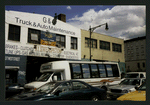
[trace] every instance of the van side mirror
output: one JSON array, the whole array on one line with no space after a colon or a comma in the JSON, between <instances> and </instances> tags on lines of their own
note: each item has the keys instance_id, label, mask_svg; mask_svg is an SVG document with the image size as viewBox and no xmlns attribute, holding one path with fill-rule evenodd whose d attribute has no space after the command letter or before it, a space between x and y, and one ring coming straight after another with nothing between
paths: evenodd
<instances>
[{"instance_id":1,"label":"van side mirror","mask_svg":"<svg viewBox=\"0 0 150 105\"><path fill-rule=\"evenodd\" d=\"M57 81L57 76L54 76L53 79L53 81Z\"/></svg>"}]
</instances>

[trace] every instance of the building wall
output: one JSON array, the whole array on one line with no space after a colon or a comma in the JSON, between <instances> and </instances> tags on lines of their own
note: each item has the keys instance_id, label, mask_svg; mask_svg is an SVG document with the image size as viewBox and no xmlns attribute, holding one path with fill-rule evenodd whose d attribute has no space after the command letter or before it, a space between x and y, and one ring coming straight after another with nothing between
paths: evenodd
<instances>
[{"instance_id":1,"label":"building wall","mask_svg":"<svg viewBox=\"0 0 150 105\"><path fill-rule=\"evenodd\" d=\"M93 55L92 59L106 60L110 61L114 61L118 62L118 58L120 61L121 62L125 62L124 55L124 41L122 39L111 37L109 36L96 33L92 33L92 37L90 38L95 39L97 39L97 48L91 48L91 55ZM90 31L82 30L81 31L81 57L82 59L85 54L86 56L87 60L88 59L90 58L89 54L90 56L90 51L89 47L85 47L85 37L89 37L88 38L90 37L89 32ZM99 40L110 42L110 51L101 49L99 47ZM116 52L112 51L112 43L117 43L122 45L122 52Z\"/></svg>"},{"instance_id":2,"label":"building wall","mask_svg":"<svg viewBox=\"0 0 150 105\"><path fill-rule=\"evenodd\" d=\"M33 68L37 64L40 65L41 61L35 61L36 64L35 65L31 65L35 62L29 61L33 63L29 65L28 65L30 56L32 58L45 58L41 60L50 59L45 61L54 61L55 59L60 60L64 59L75 60L81 60L81 31L80 29L61 21L57 19L57 23L55 25L51 22L54 18L48 15L44 15L31 13L12 11L5 11L5 63L6 61L5 66L15 66L19 67L18 76L18 82L21 83L25 83L26 79L26 70L28 66L28 73L30 77L30 71L34 71L33 70L29 68ZM40 35L43 32L47 32L51 33L65 36L65 48L60 48L55 46L47 45L43 45L41 42L37 44L31 43L28 42L28 34L29 28L41 31ZM8 38L9 34L9 26L10 24L15 25L20 27L20 41L9 40ZM77 38L77 49L71 49L71 37ZM46 56L47 52L50 56L51 57ZM38 46L36 47L38 48L34 48L34 45ZM35 53L29 53L33 51ZM40 72L38 71L34 70L36 71L34 72ZM29 66L33 66L33 67L29 67Z\"/></svg>"},{"instance_id":3,"label":"building wall","mask_svg":"<svg viewBox=\"0 0 150 105\"><path fill-rule=\"evenodd\" d=\"M80 48L81 42L81 33L80 29L77 28L61 21L59 20L57 20L57 24L55 25L52 24L53 17L46 15L42 15L38 14L21 12L13 11L5 11L5 39L6 43L8 46L11 45L18 46L17 49L13 49L13 51L13 52L17 52L15 50L20 50L20 54L18 54L23 56L21 46L30 48L28 49L33 49L34 45L36 44L34 44L28 43L28 30L29 28L38 30L46 32L47 31L51 33L63 35L65 36L66 46L62 52L61 53L61 58L70 59L75 59L80 60L81 58L81 46ZM16 41L8 40L9 23L10 24L20 26L20 41ZM42 53L46 53L45 48L47 51L49 47L50 48L54 48L53 46L49 46L38 44L35 45L37 45L39 49L43 49L45 50L37 50L35 51L39 54L34 56L39 56L43 57ZM71 49L71 37L73 37L77 38L78 42L78 49L74 50L75 49ZM54 51L52 51L49 53L52 55L50 56L55 58L56 52ZM6 48L6 53L9 54L9 51L7 50L11 50L10 48ZM27 53L29 53L29 50L26 50ZM56 47L55 50L58 50ZM15 54L15 53L12 54L16 55Z\"/></svg>"},{"instance_id":4,"label":"building wall","mask_svg":"<svg viewBox=\"0 0 150 105\"><path fill-rule=\"evenodd\" d=\"M126 70L129 71L145 71L146 69L146 38L145 36L143 37L136 38L129 40L125 41L125 54Z\"/></svg>"},{"instance_id":5,"label":"building wall","mask_svg":"<svg viewBox=\"0 0 150 105\"><path fill-rule=\"evenodd\" d=\"M91 48L91 54L92 56L93 54L92 59L98 60L109 61L118 62L119 60L120 64L120 67L121 71L125 71L125 65L124 50L124 40L122 39L117 38L109 36L96 33L93 32L91 38L93 39L97 39L97 48ZM85 37L90 38L90 36L89 31L83 30L81 30L81 59L84 60L89 60L90 58L90 49L89 47L85 47ZM104 50L99 48L100 45L99 40L110 42L110 50ZM112 49L112 43L122 44L121 45L121 47L122 51L120 52L114 52ZM84 57L85 54L85 59Z\"/></svg>"}]
</instances>

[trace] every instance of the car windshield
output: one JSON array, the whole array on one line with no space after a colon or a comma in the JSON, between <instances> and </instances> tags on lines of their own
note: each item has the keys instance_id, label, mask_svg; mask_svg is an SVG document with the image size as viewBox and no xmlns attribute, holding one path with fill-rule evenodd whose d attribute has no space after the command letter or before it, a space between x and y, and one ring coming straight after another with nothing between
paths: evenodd
<instances>
[{"instance_id":1,"label":"car windshield","mask_svg":"<svg viewBox=\"0 0 150 105\"><path fill-rule=\"evenodd\" d=\"M45 73L41 75L37 81L41 81L42 82L47 81L52 74L53 73Z\"/></svg>"},{"instance_id":2,"label":"car windshield","mask_svg":"<svg viewBox=\"0 0 150 105\"><path fill-rule=\"evenodd\" d=\"M142 84L138 89L139 90L146 90L146 82Z\"/></svg>"},{"instance_id":3,"label":"car windshield","mask_svg":"<svg viewBox=\"0 0 150 105\"><path fill-rule=\"evenodd\" d=\"M140 85L140 79L126 79L122 81L121 81L120 85Z\"/></svg>"},{"instance_id":4,"label":"car windshield","mask_svg":"<svg viewBox=\"0 0 150 105\"><path fill-rule=\"evenodd\" d=\"M53 82L46 84L42 86L36 90L34 91L39 92L46 92L46 93L51 91L56 87L58 83L54 82Z\"/></svg>"},{"instance_id":5,"label":"car windshield","mask_svg":"<svg viewBox=\"0 0 150 105\"><path fill-rule=\"evenodd\" d=\"M138 78L139 76L139 74L126 74L125 78Z\"/></svg>"}]
</instances>

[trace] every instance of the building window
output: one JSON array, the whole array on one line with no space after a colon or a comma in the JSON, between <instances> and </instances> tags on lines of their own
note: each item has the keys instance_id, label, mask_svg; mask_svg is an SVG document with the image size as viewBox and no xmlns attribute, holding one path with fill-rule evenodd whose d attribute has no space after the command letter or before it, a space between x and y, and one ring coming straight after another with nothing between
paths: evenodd
<instances>
[{"instance_id":1,"label":"building window","mask_svg":"<svg viewBox=\"0 0 150 105\"><path fill-rule=\"evenodd\" d=\"M97 40L95 39L91 39L91 48L97 48ZM90 38L85 38L85 47L90 47Z\"/></svg>"},{"instance_id":2,"label":"building window","mask_svg":"<svg viewBox=\"0 0 150 105\"><path fill-rule=\"evenodd\" d=\"M137 67L140 68L140 63L137 63Z\"/></svg>"},{"instance_id":3,"label":"building window","mask_svg":"<svg viewBox=\"0 0 150 105\"><path fill-rule=\"evenodd\" d=\"M9 31L8 40L20 41L20 26L13 25L9 24Z\"/></svg>"},{"instance_id":4,"label":"building window","mask_svg":"<svg viewBox=\"0 0 150 105\"><path fill-rule=\"evenodd\" d=\"M145 63L143 61L143 68L145 68Z\"/></svg>"},{"instance_id":5,"label":"building window","mask_svg":"<svg viewBox=\"0 0 150 105\"><path fill-rule=\"evenodd\" d=\"M40 30L30 29L29 27L28 32L28 43L39 44L40 44L41 32Z\"/></svg>"},{"instance_id":6,"label":"building window","mask_svg":"<svg viewBox=\"0 0 150 105\"><path fill-rule=\"evenodd\" d=\"M65 36L64 35L60 35L56 34L56 44L61 47L64 47L65 49Z\"/></svg>"},{"instance_id":7,"label":"building window","mask_svg":"<svg viewBox=\"0 0 150 105\"><path fill-rule=\"evenodd\" d=\"M85 47L90 47L90 42L89 38L85 38Z\"/></svg>"},{"instance_id":8,"label":"building window","mask_svg":"<svg viewBox=\"0 0 150 105\"><path fill-rule=\"evenodd\" d=\"M71 49L77 49L77 38L73 37L71 37Z\"/></svg>"},{"instance_id":9,"label":"building window","mask_svg":"<svg viewBox=\"0 0 150 105\"><path fill-rule=\"evenodd\" d=\"M121 45L121 44L112 43L113 49L113 51L120 52L122 52Z\"/></svg>"},{"instance_id":10,"label":"building window","mask_svg":"<svg viewBox=\"0 0 150 105\"><path fill-rule=\"evenodd\" d=\"M100 49L110 50L110 42L103 41L99 41L100 45Z\"/></svg>"}]
</instances>

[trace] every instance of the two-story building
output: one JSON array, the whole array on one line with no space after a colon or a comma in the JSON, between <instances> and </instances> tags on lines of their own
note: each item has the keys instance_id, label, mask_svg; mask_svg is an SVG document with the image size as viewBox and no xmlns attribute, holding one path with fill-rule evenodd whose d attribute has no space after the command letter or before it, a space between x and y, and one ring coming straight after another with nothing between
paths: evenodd
<instances>
[{"instance_id":1,"label":"two-story building","mask_svg":"<svg viewBox=\"0 0 150 105\"><path fill-rule=\"evenodd\" d=\"M119 38L112 37L110 36L97 33L93 32L91 36L91 55L90 52L90 35L89 31L85 30L82 29L81 32L81 59L84 60L88 61L90 60L90 56L91 56L91 60L94 61L106 62L104 61L113 62L118 62L120 67L121 72L125 72L125 66L124 49L124 40Z\"/></svg>"},{"instance_id":2,"label":"two-story building","mask_svg":"<svg viewBox=\"0 0 150 105\"><path fill-rule=\"evenodd\" d=\"M58 15L58 19L56 21L56 14L53 18L52 16L39 14L22 12L14 11L5 11L5 59L6 79L6 83L15 83L17 82L21 84L36 80L34 79L40 75L40 67L42 63L53 61L62 60L81 60L81 31L80 29L59 20L60 18L65 19L65 15L62 14Z\"/></svg>"}]
</instances>

